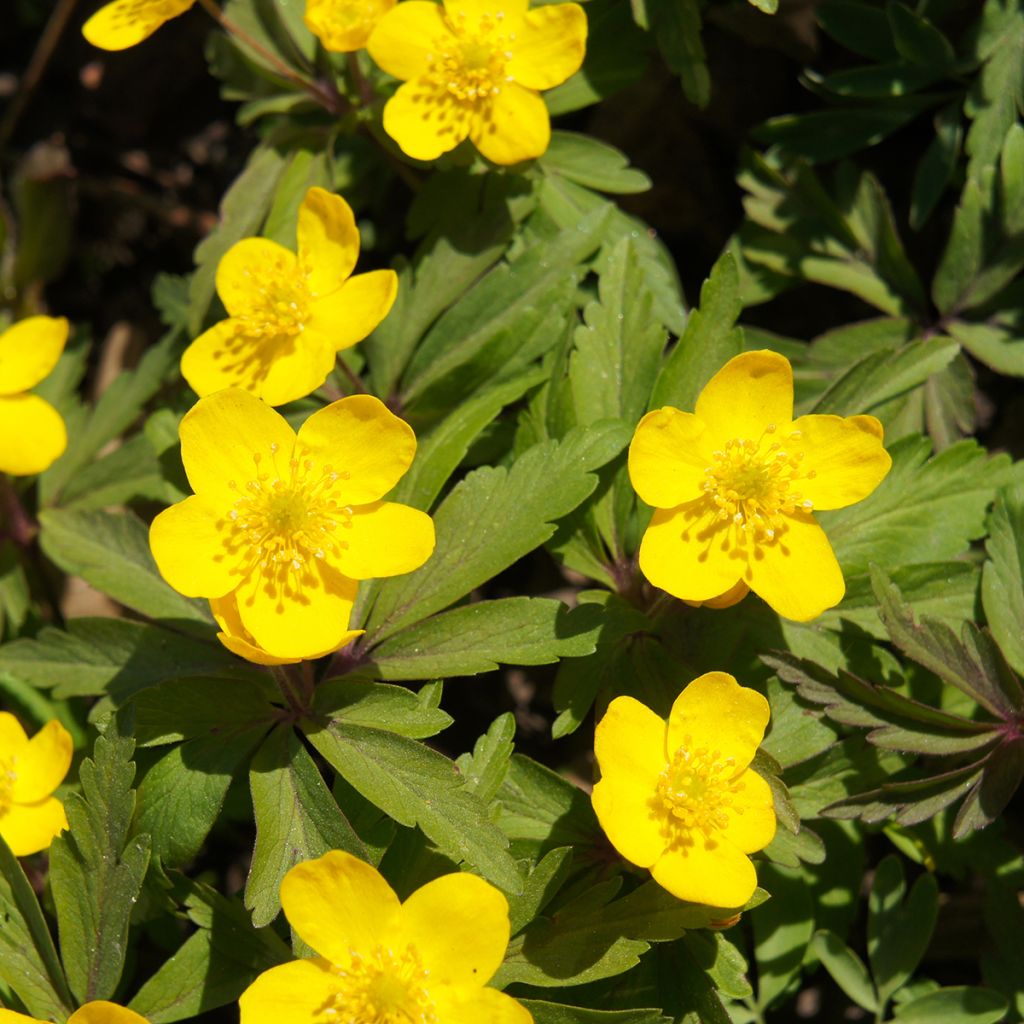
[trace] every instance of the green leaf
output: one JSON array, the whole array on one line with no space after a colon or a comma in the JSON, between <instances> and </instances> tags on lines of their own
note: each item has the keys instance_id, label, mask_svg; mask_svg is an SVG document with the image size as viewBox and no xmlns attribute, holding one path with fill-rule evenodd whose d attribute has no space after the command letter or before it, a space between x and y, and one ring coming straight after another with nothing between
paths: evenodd
<instances>
[{"instance_id":1,"label":"green leaf","mask_svg":"<svg viewBox=\"0 0 1024 1024\"><path fill-rule=\"evenodd\" d=\"M74 1002L47 924L28 879L4 840L0 836L0 980L17 994L31 1014L41 1019L63 1016L71 1012Z\"/></svg>"},{"instance_id":2,"label":"green leaf","mask_svg":"<svg viewBox=\"0 0 1024 1024\"><path fill-rule=\"evenodd\" d=\"M495 670L499 664L524 665L552 664L564 657L579 657L593 652L600 623L600 610L590 605L572 611L559 601L540 598L515 597L481 602L441 613L396 634L373 650L372 662L378 678L395 681L474 675Z\"/></svg>"},{"instance_id":3,"label":"green leaf","mask_svg":"<svg viewBox=\"0 0 1024 1024\"><path fill-rule=\"evenodd\" d=\"M895 1021L899 1024L991 1024L1004 1020L1008 1007L1005 997L992 990L974 987L953 987L931 992L895 1007Z\"/></svg>"},{"instance_id":4,"label":"green leaf","mask_svg":"<svg viewBox=\"0 0 1024 1024\"><path fill-rule=\"evenodd\" d=\"M628 443L630 431L623 423L610 422L572 430L560 443L546 442L533 447L519 457L510 468L481 468L468 475L448 496L434 515L437 544L433 557L418 571L385 582L379 589L377 600L369 619L365 643L368 647L447 607L543 543L555 532L554 522L575 509L594 489L598 481L593 471L608 462ZM558 481L558 486L538 486L538 481Z\"/></svg>"},{"instance_id":5,"label":"green leaf","mask_svg":"<svg viewBox=\"0 0 1024 1024\"><path fill-rule=\"evenodd\" d=\"M672 1024L671 1020L656 1009L598 1010L548 1002L532 999L522 999L521 1003L531 1014L535 1024Z\"/></svg>"},{"instance_id":6,"label":"green leaf","mask_svg":"<svg viewBox=\"0 0 1024 1024\"><path fill-rule=\"evenodd\" d=\"M552 132L548 148L539 161L539 166L547 173L558 174L584 186L607 193L630 194L647 191L651 186L651 181L645 173L629 166L629 159L617 149L588 135L557 130Z\"/></svg>"},{"instance_id":7,"label":"green leaf","mask_svg":"<svg viewBox=\"0 0 1024 1024\"><path fill-rule=\"evenodd\" d=\"M471 753L464 754L456 759L456 764L465 781L466 788L474 793L488 805L494 798L508 773L509 763L514 747L513 740L516 729L515 719L511 712L506 712L495 719L486 733L478 738Z\"/></svg>"},{"instance_id":8,"label":"green leaf","mask_svg":"<svg viewBox=\"0 0 1024 1024\"><path fill-rule=\"evenodd\" d=\"M826 930L820 930L814 934L811 944L812 951L817 955L828 972L844 992L856 1003L869 1012L877 1012L879 1008L877 996L866 968L860 958L835 934Z\"/></svg>"},{"instance_id":9,"label":"green leaf","mask_svg":"<svg viewBox=\"0 0 1024 1024\"><path fill-rule=\"evenodd\" d=\"M1016 330L995 324L967 322L963 320L953 319L946 326L947 333L977 359L999 373L1024 378L1024 340L1020 339Z\"/></svg>"},{"instance_id":10,"label":"green leaf","mask_svg":"<svg viewBox=\"0 0 1024 1024\"><path fill-rule=\"evenodd\" d=\"M680 76L686 97L697 107L706 107L710 100L711 92L711 81L701 34L702 29L700 8L696 0L648 0L652 13L652 24L659 48L670 70Z\"/></svg>"},{"instance_id":11,"label":"green leaf","mask_svg":"<svg viewBox=\"0 0 1024 1024\"><path fill-rule=\"evenodd\" d=\"M806 879L801 872L773 865L766 865L758 872L762 883L774 896L750 918L754 933L757 968L757 1005L764 1010L780 999L801 969L815 926L815 904Z\"/></svg>"},{"instance_id":12,"label":"green leaf","mask_svg":"<svg viewBox=\"0 0 1024 1024\"><path fill-rule=\"evenodd\" d=\"M175 591L160 577L149 547L147 527L136 516L128 512L78 511L49 509L40 514L41 530L40 543L48 558L68 573L80 576L99 590L132 609L150 617L170 620L190 632L204 634L212 632L212 619L204 602L184 597Z\"/></svg>"},{"instance_id":13,"label":"green leaf","mask_svg":"<svg viewBox=\"0 0 1024 1024\"><path fill-rule=\"evenodd\" d=\"M335 801L301 740L290 726L282 725L273 731L260 748L251 764L250 781L256 827L256 840L245 891L245 905L252 913L253 924L258 928L271 923L280 910L279 888L285 874L297 863L318 857L333 849L344 850L364 860L368 859L366 848Z\"/></svg>"},{"instance_id":14,"label":"green leaf","mask_svg":"<svg viewBox=\"0 0 1024 1024\"><path fill-rule=\"evenodd\" d=\"M739 290L739 279L735 261L727 251L716 262L701 289L699 308L691 311L685 330L667 358L657 380L649 405L652 409L667 405L689 411L694 408L697 396L717 370L743 350L743 332L734 326L743 306Z\"/></svg>"},{"instance_id":15,"label":"green leaf","mask_svg":"<svg viewBox=\"0 0 1024 1024\"><path fill-rule=\"evenodd\" d=\"M512 893L520 891L523 882L507 849L508 840L489 820L486 804L462 782L457 767L442 755L413 740L376 729L335 721L323 728L310 728L307 734L314 747L353 788L405 827L418 826L444 853L460 863L467 863L496 885Z\"/></svg>"},{"instance_id":16,"label":"green leaf","mask_svg":"<svg viewBox=\"0 0 1024 1024\"><path fill-rule=\"evenodd\" d=\"M857 54L879 61L889 60L897 56L888 19L884 10L878 5L860 0L824 0L815 11L816 19L825 32L842 45Z\"/></svg>"},{"instance_id":17,"label":"green leaf","mask_svg":"<svg viewBox=\"0 0 1024 1024\"><path fill-rule=\"evenodd\" d=\"M1024 747L1019 740L1005 741L991 752L984 762L982 774L967 793L953 823L952 834L954 839L959 839L975 829L985 828L1000 817L1024 779Z\"/></svg>"},{"instance_id":18,"label":"green leaf","mask_svg":"<svg viewBox=\"0 0 1024 1024\"><path fill-rule=\"evenodd\" d=\"M317 715L344 723L380 729L412 738L427 738L443 730L451 724L452 718L437 706L440 696L439 690L435 700L427 686L418 695L402 687L340 677L326 680L318 685L314 696L313 709Z\"/></svg>"},{"instance_id":19,"label":"green leaf","mask_svg":"<svg viewBox=\"0 0 1024 1024\"><path fill-rule=\"evenodd\" d=\"M83 792L69 794L64 803L70 830L62 833L50 846L50 878L57 914L61 948L70 988L79 1002L111 998L117 988L126 958L129 922L150 858L149 836L132 834L131 826L137 798L132 786L136 768L131 759L136 743L123 733L119 724L112 722L105 736L97 738L92 759L86 759L78 769Z\"/></svg>"},{"instance_id":20,"label":"green leaf","mask_svg":"<svg viewBox=\"0 0 1024 1024\"><path fill-rule=\"evenodd\" d=\"M893 42L898 52L909 61L927 68L948 69L955 63L955 53L946 36L926 18L900 2L895 0L887 5L887 13L892 31Z\"/></svg>"},{"instance_id":21,"label":"green leaf","mask_svg":"<svg viewBox=\"0 0 1024 1024\"><path fill-rule=\"evenodd\" d=\"M987 622L998 645L1009 663L1018 674L1024 676L1024 483L1000 491L989 522L989 537L986 542L987 560L982 573L982 600Z\"/></svg>"},{"instance_id":22,"label":"green leaf","mask_svg":"<svg viewBox=\"0 0 1024 1024\"><path fill-rule=\"evenodd\" d=\"M912 189L909 222L913 230L919 230L929 218L953 176L963 140L963 126L958 105L951 105L939 111L934 118L935 136L919 162L916 170Z\"/></svg>"}]
</instances>

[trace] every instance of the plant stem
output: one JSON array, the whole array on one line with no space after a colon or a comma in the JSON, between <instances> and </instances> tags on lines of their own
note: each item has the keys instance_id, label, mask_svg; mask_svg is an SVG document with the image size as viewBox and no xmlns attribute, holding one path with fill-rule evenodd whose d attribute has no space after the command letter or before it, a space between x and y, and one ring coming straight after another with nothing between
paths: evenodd
<instances>
[{"instance_id":1,"label":"plant stem","mask_svg":"<svg viewBox=\"0 0 1024 1024\"><path fill-rule=\"evenodd\" d=\"M347 364L343 358L339 356L337 360L337 365L350 382L356 393L363 394L368 393L366 388L361 378Z\"/></svg>"}]
</instances>

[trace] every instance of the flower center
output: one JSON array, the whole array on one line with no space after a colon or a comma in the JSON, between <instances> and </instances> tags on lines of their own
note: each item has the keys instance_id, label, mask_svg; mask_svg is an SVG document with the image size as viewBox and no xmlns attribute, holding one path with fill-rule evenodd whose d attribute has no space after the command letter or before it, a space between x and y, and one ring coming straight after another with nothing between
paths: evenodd
<instances>
[{"instance_id":1,"label":"flower center","mask_svg":"<svg viewBox=\"0 0 1024 1024\"><path fill-rule=\"evenodd\" d=\"M15 758L11 757L5 758L0 757L0 817L4 816L9 810L13 803L13 788L17 778L15 770Z\"/></svg>"},{"instance_id":2,"label":"flower center","mask_svg":"<svg viewBox=\"0 0 1024 1024\"><path fill-rule=\"evenodd\" d=\"M265 262L245 269L245 276L251 279L251 306L245 313L235 317L245 335L293 339L302 332L309 317L310 294L304 277L296 273L294 268L284 264L284 260L269 259Z\"/></svg>"},{"instance_id":3,"label":"flower center","mask_svg":"<svg viewBox=\"0 0 1024 1024\"><path fill-rule=\"evenodd\" d=\"M472 23L465 11L460 11L453 17L448 17L447 22L455 39L453 44L450 34L436 39L427 58L429 68L426 78L460 101L472 104L500 94L503 85L512 79L506 73L506 66L512 55L510 48L515 39L515 33L504 31L504 12L498 11L493 15L485 14Z\"/></svg>"},{"instance_id":4,"label":"flower center","mask_svg":"<svg viewBox=\"0 0 1024 1024\"><path fill-rule=\"evenodd\" d=\"M742 813L741 808L733 807L733 799L740 787L733 779L735 772L735 759L722 757L720 751L710 751L706 748L693 749L692 737L687 736L659 777L656 789L656 803L664 817L664 832L674 843L687 844L693 841L692 832L699 831L709 838L713 832L727 828L730 813Z\"/></svg>"},{"instance_id":5,"label":"flower center","mask_svg":"<svg viewBox=\"0 0 1024 1024\"><path fill-rule=\"evenodd\" d=\"M814 479L816 471L802 472L803 451L792 453L786 450L783 442L765 440L776 433L776 425L770 424L758 440L740 439L729 440L723 449L713 452L714 463L705 469L703 489L717 507L719 521L731 520L744 534L751 533L759 540L773 541L784 525L782 515L800 510L810 512L814 505L791 486L800 479ZM793 431L784 439L788 442L799 439L800 431Z\"/></svg>"},{"instance_id":6,"label":"flower center","mask_svg":"<svg viewBox=\"0 0 1024 1024\"><path fill-rule=\"evenodd\" d=\"M254 477L241 486L232 479L227 486L238 495L222 524L227 533L227 549L237 560L236 572L246 578L256 571L270 584L279 586L285 594L297 591L306 578L311 560L321 560L348 548L348 541L339 538L337 531L351 528L352 508L339 502L334 495L339 482L351 479L347 471L338 472L329 465L317 466L313 459L292 457L283 472L280 468L278 446L273 444L267 461L259 452L253 454Z\"/></svg>"},{"instance_id":7,"label":"flower center","mask_svg":"<svg viewBox=\"0 0 1024 1024\"><path fill-rule=\"evenodd\" d=\"M401 954L379 946L367 957L353 951L350 964L344 968L334 968L339 985L323 1012L325 1021L331 1024L438 1024L435 1009L426 986L429 975L413 946L409 945Z\"/></svg>"}]
</instances>

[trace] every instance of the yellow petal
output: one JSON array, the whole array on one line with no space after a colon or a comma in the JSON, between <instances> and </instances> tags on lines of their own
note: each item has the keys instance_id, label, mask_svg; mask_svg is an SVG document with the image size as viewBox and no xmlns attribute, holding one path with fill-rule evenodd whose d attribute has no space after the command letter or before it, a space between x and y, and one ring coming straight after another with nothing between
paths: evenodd
<instances>
[{"instance_id":1,"label":"yellow petal","mask_svg":"<svg viewBox=\"0 0 1024 1024\"><path fill-rule=\"evenodd\" d=\"M402 937L399 946L410 942L422 959L424 968L429 972L431 993L435 985L481 987L494 975L504 958L510 933L507 899L495 887L477 876L466 873L455 873L442 876L417 889L402 905L398 926Z\"/></svg>"},{"instance_id":2,"label":"yellow petal","mask_svg":"<svg viewBox=\"0 0 1024 1024\"><path fill-rule=\"evenodd\" d=\"M23 857L47 849L55 837L68 826L63 805L56 797L48 797L38 802L27 804L14 803L0 817L0 834L16 857Z\"/></svg>"},{"instance_id":3,"label":"yellow petal","mask_svg":"<svg viewBox=\"0 0 1024 1024\"><path fill-rule=\"evenodd\" d=\"M781 616L797 621L809 621L841 601L845 592L845 584L842 573L825 533L812 515L792 514L783 516L784 528L772 544L758 544L750 560L748 581L751 589L763 599Z\"/></svg>"},{"instance_id":4,"label":"yellow petal","mask_svg":"<svg viewBox=\"0 0 1024 1024\"><path fill-rule=\"evenodd\" d=\"M454 40L438 4L421 0L406 0L385 15L376 26L367 43L367 49L374 61L387 73L403 81L414 79L426 73L429 68L428 56L432 54L437 40L446 39Z\"/></svg>"},{"instance_id":5,"label":"yellow petal","mask_svg":"<svg viewBox=\"0 0 1024 1024\"><path fill-rule=\"evenodd\" d=\"M883 446L883 429L881 423L873 416L857 416L846 418L829 415L806 415L793 421L792 430L799 433L799 437L786 442L786 448L804 454L801 470L805 475L795 481L794 488L818 510L842 508L865 498L880 484L891 468L892 460ZM812 470L814 477L805 476Z\"/></svg>"},{"instance_id":6,"label":"yellow petal","mask_svg":"<svg viewBox=\"0 0 1024 1024\"><path fill-rule=\"evenodd\" d=\"M725 839L706 840L699 832L692 843L683 845L678 844L669 849L651 869L653 878L667 890L681 900L730 909L743 906L752 896L757 884L756 872L749 858Z\"/></svg>"},{"instance_id":7,"label":"yellow petal","mask_svg":"<svg viewBox=\"0 0 1024 1024\"><path fill-rule=\"evenodd\" d=\"M246 238L232 245L220 260L216 273L216 289L227 312L232 316L237 316L261 307L266 301L261 284L267 280L288 280L296 275L298 266L295 254L277 243L263 238Z\"/></svg>"},{"instance_id":8,"label":"yellow petal","mask_svg":"<svg viewBox=\"0 0 1024 1024\"><path fill-rule=\"evenodd\" d=\"M23 748L27 746L29 739L17 718L9 712L0 711L0 749L5 757L20 754Z\"/></svg>"},{"instance_id":9,"label":"yellow petal","mask_svg":"<svg viewBox=\"0 0 1024 1024\"><path fill-rule=\"evenodd\" d=\"M200 400L183 418L179 430L184 468L193 489L223 508L225 515L244 491L246 485L260 474L271 473L276 477L287 477L287 469L294 447L295 435L288 423L268 405L242 390L233 388L218 392Z\"/></svg>"},{"instance_id":10,"label":"yellow petal","mask_svg":"<svg viewBox=\"0 0 1024 1024\"><path fill-rule=\"evenodd\" d=\"M735 780L731 806L728 812L729 822L724 831L725 839L746 854L761 850L772 841L776 830L776 819L771 789L766 781L754 771L748 769Z\"/></svg>"},{"instance_id":11,"label":"yellow petal","mask_svg":"<svg viewBox=\"0 0 1024 1024\"><path fill-rule=\"evenodd\" d=\"M771 423L781 429L792 421L793 397L792 367L786 358L767 349L742 353L728 361L707 384L697 400L695 414L708 426L708 436L716 448L730 439L758 440Z\"/></svg>"},{"instance_id":12,"label":"yellow petal","mask_svg":"<svg viewBox=\"0 0 1024 1024\"><path fill-rule=\"evenodd\" d=\"M454 148L470 134L470 120L467 107L456 100L446 89L421 79L404 83L386 103L383 115L383 128L407 155L415 159L429 161ZM408 4L400 4L393 13L399 11ZM409 5L419 0L408 0ZM371 45L376 37L376 33L371 39Z\"/></svg>"},{"instance_id":13,"label":"yellow petal","mask_svg":"<svg viewBox=\"0 0 1024 1024\"><path fill-rule=\"evenodd\" d=\"M73 749L73 742L70 734L59 721L51 720L14 754L12 766L16 776L11 792L12 799L19 804L32 804L43 800L51 795L63 781L70 768ZM7 748L1 748L6 756Z\"/></svg>"},{"instance_id":14,"label":"yellow petal","mask_svg":"<svg viewBox=\"0 0 1024 1024\"><path fill-rule=\"evenodd\" d=\"M271 566L262 574L256 571L237 590L238 607L242 623L255 645L275 657L310 659L339 648L355 635L347 628L358 584L317 559L312 559L297 571L288 562Z\"/></svg>"},{"instance_id":15,"label":"yellow petal","mask_svg":"<svg viewBox=\"0 0 1024 1024\"><path fill-rule=\"evenodd\" d=\"M167 21L189 9L195 0L119 0L115 0L103 7L87 20L82 29L83 35L93 45L106 50L115 51L126 49L144 40Z\"/></svg>"},{"instance_id":16,"label":"yellow petal","mask_svg":"<svg viewBox=\"0 0 1024 1024\"><path fill-rule=\"evenodd\" d=\"M366 46L370 35L382 16L394 7L396 0L307 0L304 22L311 32L319 38L325 49L331 52L353 52Z\"/></svg>"},{"instance_id":17,"label":"yellow petal","mask_svg":"<svg viewBox=\"0 0 1024 1024\"><path fill-rule=\"evenodd\" d=\"M379 502L368 505L355 507L350 521L343 523L344 528L337 536L349 546L341 551L336 563L340 571L355 580L394 576L413 571L425 563L432 553L435 545L435 531L432 519L424 512L398 503Z\"/></svg>"},{"instance_id":18,"label":"yellow petal","mask_svg":"<svg viewBox=\"0 0 1024 1024\"><path fill-rule=\"evenodd\" d=\"M337 291L310 304L310 319L306 326L306 333L315 335L333 353L350 347L368 336L385 318L393 305L397 292L398 277L393 270L378 270L352 277Z\"/></svg>"},{"instance_id":19,"label":"yellow petal","mask_svg":"<svg viewBox=\"0 0 1024 1024\"><path fill-rule=\"evenodd\" d=\"M279 353L268 366L265 377L258 387L259 396L270 405L279 406L306 396L322 385L334 367L336 358L334 349L324 344L320 338L305 330L288 352Z\"/></svg>"},{"instance_id":20,"label":"yellow petal","mask_svg":"<svg viewBox=\"0 0 1024 1024\"><path fill-rule=\"evenodd\" d=\"M703 602L703 606L718 610L723 610L731 607L737 604L745 598L749 593L750 589L744 581L740 580L729 590L719 596Z\"/></svg>"},{"instance_id":21,"label":"yellow petal","mask_svg":"<svg viewBox=\"0 0 1024 1024\"><path fill-rule=\"evenodd\" d=\"M360 239L352 209L343 198L318 187L311 187L307 192L299 208L297 225L298 263L313 296L323 296L339 288L350 275L356 264L360 246Z\"/></svg>"},{"instance_id":22,"label":"yellow petal","mask_svg":"<svg viewBox=\"0 0 1024 1024\"><path fill-rule=\"evenodd\" d=\"M0 1024L46 1024L48 1023L7 1009L0 1008Z\"/></svg>"},{"instance_id":23,"label":"yellow petal","mask_svg":"<svg viewBox=\"0 0 1024 1024\"><path fill-rule=\"evenodd\" d=\"M435 1003L436 1018L446 1024L533 1024L533 1018L529 1011L511 996L492 988L456 987L443 987L429 992Z\"/></svg>"},{"instance_id":24,"label":"yellow petal","mask_svg":"<svg viewBox=\"0 0 1024 1024\"><path fill-rule=\"evenodd\" d=\"M743 576L746 566L744 552L732 542L732 529L717 518L717 509L709 500L702 498L670 510L657 509L641 541L639 564L645 577L655 586L681 599L701 602L716 598L732 588Z\"/></svg>"},{"instance_id":25,"label":"yellow petal","mask_svg":"<svg viewBox=\"0 0 1024 1024\"><path fill-rule=\"evenodd\" d=\"M85 1004L73 1013L68 1019L67 1024L148 1024L145 1018L129 1009L107 1001L97 1000Z\"/></svg>"},{"instance_id":26,"label":"yellow petal","mask_svg":"<svg viewBox=\"0 0 1024 1024\"><path fill-rule=\"evenodd\" d=\"M470 137L482 155L496 164L507 165L538 157L545 152L550 141L550 120L546 105L538 93L513 82L503 84L499 94L493 97L489 105L471 121Z\"/></svg>"},{"instance_id":27,"label":"yellow petal","mask_svg":"<svg viewBox=\"0 0 1024 1024\"><path fill-rule=\"evenodd\" d=\"M769 720L770 710L766 699L755 690L740 686L732 675L721 672L709 672L690 682L674 702L668 721L668 750L673 752L682 747L695 751L701 749L720 752L723 758L734 758L736 774L747 767L762 740Z\"/></svg>"},{"instance_id":28,"label":"yellow petal","mask_svg":"<svg viewBox=\"0 0 1024 1024\"><path fill-rule=\"evenodd\" d=\"M399 900L392 889L374 867L343 851L332 851L319 858L298 864L287 873L281 884L281 902L289 923L309 946L334 964L347 964L352 950L366 954L379 945L388 946L399 914Z\"/></svg>"},{"instance_id":29,"label":"yellow petal","mask_svg":"<svg viewBox=\"0 0 1024 1024\"><path fill-rule=\"evenodd\" d=\"M444 0L445 15L454 22L466 18L472 22L487 16L493 16L500 11L504 16L504 22L506 26L511 22L519 22L526 13L530 0L479 0Z\"/></svg>"},{"instance_id":30,"label":"yellow petal","mask_svg":"<svg viewBox=\"0 0 1024 1024\"><path fill-rule=\"evenodd\" d=\"M595 753L601 773L601 780L593 790L592 801L598 820L613 846L628 860L643 867L652 865L665 849L666 842L653 801L658 780L667 763L665 743L666 723L652 711L631 697L621 696L613 700L595 730Z\"/></svg>"},{"instance_id":31,"label":"yellow petal","mask_svg":"<svg viewBox=\"0 0 1024 1024\"><path fill-rule=\"evenodd\" d=\"M324 1010L339 990L339 980L327 960L319 958L292 961L261 973L239 998L240 1024L312 1024L325 1021Z\"/></svg>"},{"instance_id":32,"label":"yellow petal","mask_svg":"<svg viewBox=\"0 0 1024 1024\"><path fill-rule=\"evenodd\" d=\"M543 6L527 12L516 32L512 58L507 65L507 72L517 82L531 89L544 90L561 84L581 67L585 53L587 33L587 19L582 7L575 3L562 3Z\"/></svg>"},{"instance_id":33,"label":"yellow petal","mask_svg":"<svg viewBox=\"0 0 1024 1024\"><path fill-rule=\"evenodd\" d=\"M188 597L220 597L232 591L240 584L244 554L232 545L227 518L228 509L219 506L206 497L195 495L165 509L152 522L149 533L150 548L162 576L174 589Z\"/></svg>"},{"instance_id":34,"label":"yellow petal","mask_svg":"<svg viewBox=\"0 0 1024 1024\"><path fill-rule=\"evenodd\" d=\"M33 393L0 397L0 471L15 475L33 475L44 471L66 450L67 435L63 417L47 402Z\"/></svg>"},{"instance_id":35,"label":"yellow petal","mask_svg":"<svg viewBox=\"0 0 1024 1024\"><path fill-rule=\"evenodd\" d=\"M339 400L310 416L301 427L298 436L298 450L323 465L329 465L342 476L333 492L340 504L362 505L377 501L393 488L412 463L416 450L416 437L411 427L388 410L380 400L368 395L358 395Z\"/></svg>"},{"instance_id":36,"label":"yellow petal","mask_svg":"<svg viewBox=\"0 0 1024 1024\"><path fill-rule=\"evenodd\" d=\"M65 346L69 332L69 322L64 318L54 318L46 316L33 316L16 323L0 335L0 395L12 395L31 389L45 378L54 368Z\"/></svg>"},{"instance_id":37,"label":"yellow petal","mask_svg":"<svg viewBox=\"0 0 1024 1024\"><path fill-rule=\"evenodd\" d=\"M211 611L221 630L217 635L218 639L229 651L255 664L268 665L293 664L303 660L299 658L278 658L264 651L253 643L251 637L242 624L235 595L231 593L221 598L211 599L209 603Z\"/></svg>"},{"instance_id":38,"label":"yellow petal","mask_svg":"<svg viewBox=\"0 0 1024 1024\"><path fill-rule=\"evenodd\" d=\"M666 407L647 413L638 424L629 448L628 469L632 486L642 500L657 508L670 509L701 496L706 470L713 462L711 449L703 438L707 428L695 415L670 407Z\"/></svg>"},{"instance_id":39,"label":"yellow petal","mask_svg":"<svg viewBox=\"0 0 1024 1024\"><path fill-rule=\"evenodd\" d=\"M286 339L259 331L240 319L230 318L214 325L192 342L183 353L180 366L183 377L200 397L205 397L223 389L234 387L241 388L258 397L263 383L275 360L294 349L293 339Z\"/></svg>"}]
</instances>

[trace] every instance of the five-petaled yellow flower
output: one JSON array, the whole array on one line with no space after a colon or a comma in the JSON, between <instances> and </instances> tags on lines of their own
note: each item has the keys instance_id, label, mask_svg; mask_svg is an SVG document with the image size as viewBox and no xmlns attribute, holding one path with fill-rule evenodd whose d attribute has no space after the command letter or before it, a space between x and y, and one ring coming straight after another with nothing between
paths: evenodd
<instances>
[{"instance_id":1,"label":"five-petaled yellow flower","mask_svg":"<svg viewBox=\"0 0 1024 1024\"><path fill-rule=\"evenodd\" d=\"M484 157L498 164L511 164L544 154L550 139L550 117L539 92L562 83L581 67L585 51L587 20L582 8L574 3L549 4L528 11L528 0L445 0L443 5L423 0L406 0L383 17L368 41L368 51L379 66L404 82L384 108L383 127L409 157L431 161L469 137Z\"/></svg>"},{"instance_id":2,"label":"five-petaled yellow flower","mask_svg":"<svg viewBox=\"0 0 1024 1024\"><path fill-rule=\"evenodd\" d=\"M281 885L281 902L290 925L319 956L282 965L261 974L240 998L241 1024L320 1024L325 1021L383 1024L532 1024L532 1015L513 998L486 985L504 959L510 932L507 900L494 886L469 873L446 874L422 886L402 902L375 868L346 853L337 851L297 865L288 872Z\"/></svg>"},{"instance_id":3,"label":"five-petaled yellow flower","mask_svg":"<svg viewBox=\"0 0 1024 1024\"><path fill-rule=\"evenodd\" d=\"M343 198L316 187L309 189L298 212L297 254L266 238L247 238L233 245L221 259L216 274L216 289L229 315L195 340L182 355L181 372L200 397L228 387L241 387L275 406L306 396L323 383L335 364L336 353L364 339L388 314L397 292L397 275L391 269L350 276L358 258L360 239L352 210Z\"/></svg>"},{"instance_id":4,"label":"five-petaled yellow flower","mask_svg":"<svg viewBox=\"0 0 1024 1024\"><path fill-rule=\"evenodd\" d=\"M101 1000L86 1003L70 1015L65 1024L148 1024L146 1019L133 1011L113 1003ZM16 1012L0 1008L0 1024L48 1024L50 1023Z\"/></svg>"},{"instance_id":5,"label":"five-petaled yellow flower","mask_svg":"<svg viewBox=\"0 0 1024 1024\"><path fill-rule=\"evenodd\" d=\"M47 849L55 837L68 826L63 804L52 794L64 779L70 767L73 747L71 736L57 720L50 721L30 739L14 715L0 711L0 835L16 856L25 856Z\"/></svg>"},{"instance_id":6,"label":"five-petaled yellow flower","mask_svg":"<svg viewBox=\"0 0 1024 1024\"><path fill-rule=\"evenodd\" d=\"M632 697L615 697L595 732L595 752L602 776L592 792L593 807L609 840L628 861L650 870L654 880L680 899L722 908L742 908L756 889L756 873L748 855L765 847L774 838L775 817L770 786L748 767L762 739L770 716L766 699L756 691L739 686L731 675L712 671L692 681L675 700L667 722Z\"/></svg>"},{"instance_id":7,"label":"five-petaled yellow flower","mask_svg":"<svg viewBox=\"0 0 1024 1024\"><path fill-rule=\"evenodd\" d=\"M333 52L352 52L365 47L369 37L381 17L395 5L396 0L307 0L304 21L311 32L318 37L326 50Z\"/></svg>"},{"instance_id":8,"label":"five-petaled yellow flower","mask_svg":"<svg viewBox=\"0 0 1024 1024\"><path fill-rule=\"evenodd\" d=\"M871 416L806 415L793 419L793 371L784 356L765 350L745 353L730 360L702 390L692 414L668 406L648 413L639 423L629 449L629 474L637 495L656 510L640 546L639 565L648 581L683 600L709 601L743 582L781 615L797 621L807 621L841 601L846 588L838 562L813 510L838 509L864 499L879 485L891 466L879 421Z\"/></svg>"},{"instance_id":9,"label":"five-petaled yellow flower","mask_svg":"<svg viewBox=\"0 0 1024 1024\"><path fill-rule=\"evenodd\" d=\"M67 319L44 316L34 316L18 322L0 335L0 471L16 475L30 475L42 472L65 451L67 440L66 428L60 414L45 400L27 392L51 372L63 351L69 332Z\"/></svg>"},{"instance_id":10,"label":"five-petaled yellow flower","mask_svg":"<svg viewBox=\"0 0 1024 1024\"><path fill-rule=\"evenodd\" d=\"M282 415L241 389L227 389L199 401L182 419L180 431L183 464L195 494L159 514L150 526L150 545L161 574L175 589L188 596L209 598L222 626L221 640L235 652L256 661L308 659L333 651L359 634L347 626L359 580L403 574L423 565L434 548L434 527L429 515L404 505L381 500L407 471L416 453L416 438L411 428L371 395L344 398L310 415L296 435Z\"/></svg>"},{"instance_id":11,"label":"five-petaled yellow flower","mask_svg":"<svg viewBox=\"0 0 1024 1024\"><path fill-rule=\"evenodd\" d=\"M86 21L82 29L83 35L93 46L110 51L119 51L133 46L147 38L167 21L183 13L193 6L196 0L114 0L102 7Z\"/></svg>"}]
</instances>

